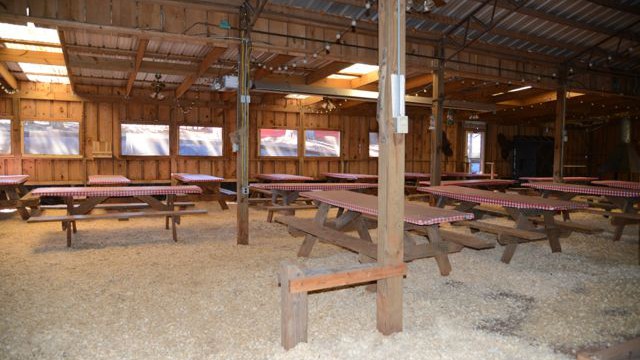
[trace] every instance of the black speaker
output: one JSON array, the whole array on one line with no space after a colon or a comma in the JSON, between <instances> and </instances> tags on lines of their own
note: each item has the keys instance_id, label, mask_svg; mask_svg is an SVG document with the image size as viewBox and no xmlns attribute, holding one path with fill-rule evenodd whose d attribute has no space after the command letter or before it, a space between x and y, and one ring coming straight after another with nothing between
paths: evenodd
<instances>
[{"instance_id":1,"label":"black speaker","mask_svg":"<svg viewBox=\"0 0 640 360\"><path fill-rule=\"evenodd\" d=\"M530 136L515 136L513 139L514 148L513 159L513 177L517 179L521 177L541 177L552 176L553 168L554 140L550 137Z\"/></svg>"}]
</instances>

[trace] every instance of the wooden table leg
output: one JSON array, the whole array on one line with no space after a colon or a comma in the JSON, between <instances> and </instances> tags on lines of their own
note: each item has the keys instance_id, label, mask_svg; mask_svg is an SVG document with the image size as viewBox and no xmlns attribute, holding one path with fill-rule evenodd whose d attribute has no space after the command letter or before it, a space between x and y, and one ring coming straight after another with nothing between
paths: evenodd
<instances>
[{"instance_id":1,"label":"wooden table leg","mask_svg":"<svg viewBox=\"0 0 640 360\"><path fill-rule=\"evenodd\" d=\"M439 232L438 225L431 225L426 228L429 241L433 247L436 251L435 258L439 269L442 276L446 276L450 274L451 270L452 270L450 262L448 258L448 248L445 243L442 239Z\"/></svg>"},{"instance_id":2,"label":"wooden table leg","mask_svg":"<svg viewBox=\"0 0 640 360\"><path fill-rule=\"evenodd\" d=\"M555 226L554 212L550 211L543 211L545 229L552 252L560 252L562 251L560 242L559 238L560 234L560 231L556 225Z\"/></svg>"},{"instance_id":3,"label":"wooden table leg","mask_svg":"<svg viewBox=\"0 0 640 360\"><path fill-rule=\"evenodd\" d=\"M20 199L20 196L17 189L15 188L10 188L8 187L3 190L6 194L7 199L16 203L16 208L19 214L23 220L28 220L30 216L30 214L28 210L24 206L20 206L18 203Z\"/></svg>"},{"instance_id":4,"label":"wooden table leg","mask_svg":"<svg viewBox=\"0 0 640 360\"><path fill-rule=\"evenodd\" d=\"M308 257L311 251L317 240L318 239L314 236L307 234L298 252L297 257ZM315 224L324 225L328 214L328 212L331 206L326 203L320 203L316 214L314 220Z\"/></svg>"},{"instance_id":5,"label":"wooden table leg","mask_svg":"<svg viewBox=\"0 0 640 360\"><path fill-rule=\"evenodd\" d=\"M617 206L621 209L623 213L633 214L637 212L634 207L634 203L637 202L637 199L631 199L612 197L606 197L610 202ZM625 226L629 224L633 224L638 222L626 220L628 219L617 218L613 217L611 220L611 224L615 226L613 241L619 241L623 233Z\"/></svg>"},{"instance_id":6,"label":"wooden table leg","mask_svg":"<svg viewBox=\"0 0 640 360\"><path fill-rule=\"evenodd\" d=\"M214 183L201 184L201 189L202 187L204 191L205 189L205 193L209 193L217 197L217 200L222 210L228 210L229 208L220 190L220 186L221 186L219 182L212 182Z\"/></svg>"}]
</instances>

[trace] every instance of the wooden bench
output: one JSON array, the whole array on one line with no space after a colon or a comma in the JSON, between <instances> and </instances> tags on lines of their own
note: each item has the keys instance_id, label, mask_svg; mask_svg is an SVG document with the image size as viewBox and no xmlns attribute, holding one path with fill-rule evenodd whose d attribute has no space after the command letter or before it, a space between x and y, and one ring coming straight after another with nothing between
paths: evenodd
<instances>
[{"instance_id":1,"label":"wooden bench","mask_svg":"<svg viewBox=\"0 0 640 360\"><path fill-rule=\"evenodd\" d=\"M158 217L164 217L174 219L172 223L172 235L174 242L178 242L176 225L180 223L180 216L202 214L206 214L207 210L200 210L195 209L191 210L164 211L146 212L134 212L114 213L87 215L72 215L50 216L32 216L26 221L29 223L56 222L61 221L63 230L67 231L67 247L71 247L73 235L71 234L77 232L74 222L81 221L86 221L110 219L126 219L135 218ZM169 229L168 225L166 228Z\"/></svg>"},{"instance_id":2,"label":"wooden bench","mask_svg":"<svg viewBox=\"0 0 640 360\"><path fill-rule=\"evenodd\" d=\"M294 347L299 343L307 341L308 331L308 292L329 289L338 287L362 284L394 277L403 277L406 273L406 267L405 263L389 266L383 266L376 263L359 264L333 268L322 268L310 269L286 261L281 265L278 277L281 288L281 342L286 351Z\"/></svg>"},{"instance_id":3,"label":"wooden bench","mask_svg":"<svg viewBox=\"0 0 640 360\"><path fill-rule=\"evenodd\" d=\"M462 221L454 223L453 225L464 226L474 229L494 234L498 236L498 240L501 242L503 236L509 236L528 241L544 240L547 236L542 232L519 229L485 222L476 220L477 221Z\"/></svg>"},{"instance_id":4,"label":"wooden bench","mask_svg":"<svg viewBox=\"0 0 640 360\"><path fill-rule=\"evenodd\" d=\"M267 206L264 208L268 211L267 222L273 222L273 216L275 212L285 212L288 214L295 215L295 210L303 210L314 209L318 208L314 205L303 205L301 204L299 205L279 205Z\"/></svg>"},{"instance_id":5,"label":"wooden bench","mask_svg":"<svg viewBox=\"0 0 640 360\"><path fill-rule=\"evenodd\" d=\"M141 209L148 208L150 204L144 203L110 203L104 204L95 205L94 209L113 210L124 210ZM43 205L39 207L44 210L65 210L69 207L64 204L59 204L57 205ZM196 205L192 202L175 202L173 206L180 208L192 207ZM75 207L79 206L76 203Z\"/></svg>"},{"instance_id":6,"label":"wooden bench","mask_svg":"<svg viewBox=\"0 0 640 360\"><path fill-rule=\"evenodd\" d=\"M478 250L493 248L495 247L495 243L480 239L474 236L459 233L447 230L440 229L440 234L443 240L451 242L456 243L463 246ZM428 235L425 230L419 227L414 226L410 224L405 224L405 230L413 231L422 235Z\"/></svg>"}]
</instances>

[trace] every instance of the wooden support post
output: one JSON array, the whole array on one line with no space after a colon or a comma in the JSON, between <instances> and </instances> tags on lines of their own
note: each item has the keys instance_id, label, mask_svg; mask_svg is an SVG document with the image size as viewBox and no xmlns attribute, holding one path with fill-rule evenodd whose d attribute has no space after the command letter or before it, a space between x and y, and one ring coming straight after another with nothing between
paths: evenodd
<instances>
[{"instance_id":1,"label":"wooden support post","mask_svg":"<svg viewBox=\"0 0 640 360\"><path fill-rule=\"evenodd\" d=\"M378 203L379 212L378 243L378 264L383 267L403 264L403 242L405 149L405 134L397 132L394 126L394 116L404 115L404 108L400 108L400 97L404 97L405 55L405 4L405 0L378 1L379 27L378 25L379 91L377 114L379 124L380 154L378 162L379 174ZM402 331L403 309L402 276L395 276L377 281L377 327L380 332L386 335Z\"/></svg>"},{"instance_id":2,"label":"wooden support post","mask_svg":"<svg viewBox=\"0 0 640 360\"><path fill-rule=\"evenodd\" d=\"M444 72L443 47L437 47L438 60L434 60L435 64L433 75L433 95L432 114L434 121L434 128L431 133L431 147L430 160L431 158L430 182L431 186L436 186L440 185L441 179L442 147L443 116L444 112L443 106L444 100Z\"/></svg>"},{"instance_id":3,"label":"wooden support post","mask_svg":"<svg viewBox=\"0 0 640 360\"><path fill-rule=\"evenodd\" d=\"M566 88L564 84L557 89L556 112L554 142L553 180L555 182L562 182L563 175L564 141L565 120L566 108Z\"/></svg>"},{"instance_id":4,"label":"wooden support post","mask_svg":"<svg viewBox=\"0 0 640 360\"><path fill-rule=\"evenodd\" d=\"M237 244L248 245L249 241L249 205L248 196L249 192L248 179L249 157L248 141L249 123L249 107L250 103L249 92L250 61L251 47L249 33L249 23L250 21L249 10L245 4L240 9L241 36L238 66L238 81L239 85L237 93L237 124L236 129L239 140L237 155L237 228Z\"/></svg>"}]
</instances>

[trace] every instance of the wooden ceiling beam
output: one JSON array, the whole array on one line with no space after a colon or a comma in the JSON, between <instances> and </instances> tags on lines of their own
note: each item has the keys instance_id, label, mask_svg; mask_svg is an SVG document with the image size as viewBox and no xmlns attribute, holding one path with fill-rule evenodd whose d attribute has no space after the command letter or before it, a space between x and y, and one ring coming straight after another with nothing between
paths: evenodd
<instances>
[{"instance_id":1,"label":"wooden ceiling beam","mask_svg":"<svg viewBox=\"0 0 640 360\"><path fill-rule=\"evenodd\" d=\"M430 74L424 74L413 77L406 80L405 87L407 93L413 92L432 83L433 79L433 74L429 73Z\"/></svg>"},{"instance_id":2,"label":"wooden ceiling beam","mask_svg":"<svg viewBox=\"0 0 640 360\"><path fill-rule=\"evenodd\" d=\"M67 72L67 76L69 79L70 85L73 92L76 92L76 81L75 76L71 70L69 63L69 55L68 50L66 47L66 40L64 31L62 29L58 29L58 34L64 61Z\"/></svg>"},{"instance_id":3,"label":"wooden ceiling beam","mask_svg":"<svg viewBox=\"0 0 640 360\"><path fill-rule=\"evenodd\" d=\"M355 79L351 80L350 84L351 88L356 89L361 88L361 87L378 81L379 77L379 73L377 69L374 71L370 72L361 76L357 79Z\"/></svg>"},{"instance_id":4,"label":"wooden ceiling beam","mask_svg":"<svg viewBox=\"0 0 640 360\"><path fill-rule=\"evenodd\" d=\"M193 83L207 71L212 64L220 58L220 56L224 54L227 48L215 47L210 50L202 61L198 66L197 70L192 74L186 77L182 83L178 87L175 92L175 97L179 98L186 93Z\"/></svg>"},{"instance_id":5,"label":"wooden ceiling beam","mask_svg":"<svg viewBox=\"0 0 640 360\"><path fill-rule=\"evenodd\" d=\"M16 79L6 66L4 63L0 62L0 76L4 79L5 83L9 86L14 90L18 88L18 83Z\"/></svg>"},{"instance_id":6,"label":"wooden ceiling beam","mask_svg":"<svg viewBox=\"0 0 640 360\"><path fill-rule=\"evenodd\" d=\"M20 62L36 64L65 66L65 61L63 53L56 53L37 51L13 49L4 48L0 48L0 61Z\"/></svg>"},{"instance_id":7,"label":"wooden ceiling beam","mask_svg":"<svg viewBox=\"0 0 640 360\"><path fill-rule=\"evenodd\" d=\"M147 39L139 39L136 54L133 70L129 73L129 77L127 83L125 92L125 96L128 97L130 94L132 89L138 73L140 69L149 40Z\"/></svg>"},{"instance_id":8,"label":"wooden ceiling beam","mask_svg":"<svg viewBox=\"0 0 640 360\"><path fill-rule=\"evenodd\" d=\"M336 61L331 63L321 68L320 68L309 74L306 77L305 84L310 85L320 81L324 79L328 76L336 73L352 65L352 63Z\"/></svg>"},{"instance_id":9,"label":"wooden ceiling beam","mask_svg":"<svg viewBox=\"0 0 640 360\"><path fill-rule=\"evenodd\" d=\"M588 0L588 1L599 5L605 7L624 12L631 13L636 15L640 15L640 7L632 5L624 5L621 1L617 0Z\"/></svg>"},{"instance_id":10,"label":"wooden ceiling beam","mask_svg":"<svg viewBox=\"0 0 640 360\"><path fill-rule=\"evenodd\" d=\"M269 75L280 66L284 65L291 61L296 56L282 54L278 54L270 60L265 64L265 68L261 68L256 70L253 76L253 80L259 80Z\"/></svg>"}]
</instances>

